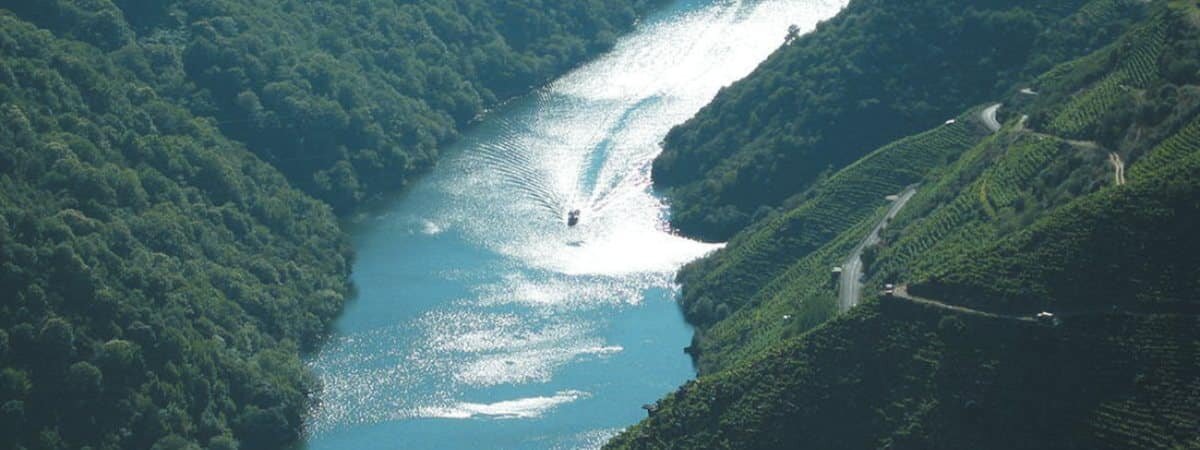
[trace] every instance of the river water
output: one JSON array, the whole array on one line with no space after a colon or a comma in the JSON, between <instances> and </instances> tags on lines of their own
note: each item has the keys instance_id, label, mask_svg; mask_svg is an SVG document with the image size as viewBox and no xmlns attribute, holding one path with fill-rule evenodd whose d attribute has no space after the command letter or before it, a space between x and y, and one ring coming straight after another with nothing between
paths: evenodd
<instances>
[{"instance_id":1,"label":"river water","mask_svg":"<svg viewBox=\"0 0 1200 450\"><path fill-rule=\"evenodd\" d=\"M807 30L845 5L843 0L680 1L647 18L611 52L529 96L507 105L464 134L436 168L401 197L352 226L351 235L358 254L352 278L359 292L335 325L336 336L309 363L325 387L307 425L308 449L591 449L646 415L640 406L661 397L695 374L683 350L692 335L675 304L674 274L680 266L719 247L674 236L667 230L667 208L650 188L649 171L659 143L671 127L690 118L724 86L744 76L781 44L791 23ZM581 209L581 223L569 229L564 220L569 209Z\"/></svg>"}]
</instances>

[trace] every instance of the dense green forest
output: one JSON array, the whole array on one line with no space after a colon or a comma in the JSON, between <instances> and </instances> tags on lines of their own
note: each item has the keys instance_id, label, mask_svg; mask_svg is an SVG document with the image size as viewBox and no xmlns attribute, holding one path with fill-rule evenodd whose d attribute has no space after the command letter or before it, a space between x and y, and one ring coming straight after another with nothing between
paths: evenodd
<instances>
[{"instance_id":1,"label":"dense green forest","mask_svg":"<svg viewBox=\"0 0 1200 450\"><path fill-rule=\"evenodd\" d=\"M0 28L0 96L4 125L0 134L0 291L5 292L0 315L0 412L6 448L78 448L86 444L104 448L145 448L195 440L212 448L232 443L235 435L246 444L265 448L293 439L305 410L311 382L300 365L298 349L313 343L343 303L350 254L330 208L295 190L274 170L214 128L143 86L96 47L60 39L6 14Z\"/></svg>"},{"instance_id":2,"label":"dense green forest","mask_svg":"<svg viewBox=\"0 0 1200 450\"><path fill-rule=\"evenodd\" d=\"M48 0L44 1L2 0L0 7L61 37L83 41L99 47L152 88L201 117L212 117L223 134L242 142L259 157L282 171L293 185L344 213L377 194L393 191L435 162L439 148L456 137L459 128L501 101L531 90L587 58L612 46L618 34L630 28L641 13L662 0L577 1L445 0L415 2L402 0L311 1L237 0Z\"/></svg>"},{"instance_id":3,"label":"dense green forest","mask_svg":"<svg viewBox=\"0 0 1200 450\"><path fill-rule=\"evenodd\" d=\"M990 100L1012 89L1018 81L1045 71L1057 63L1094 50L1106 44L1143 13L1144 3L1136 0L1088 1L980 1L974 2L854 0L846 9L811 33L791 40L744 80L728 88L691 120L671 130L665 141L663 154L654 162L654 180L672 202L672 224L686 234L709 240L724 240L831 171L843 167L890 141L919 132L954 116L971 105Z\"/></svg>"},{"instance_id":4,"label":"dense green forest","mask_svg":"<svg viewBox=\"0 0 1200 450\"><path fill-rule=\"evenodd\" d=\"M680 272L685 314L699 328L691 349L702 375L662 400L649 418L615 438L607 448L1080 448L1192 448L1200 446L1200 301L1200 242L1195 234L1200 214L1200 6L1190 1L1150 1L1132 22L1116 14L1129 5L1107 0L1084 4L1067 21L1104 20L1121 33L1085 55L1005 82L1014 87L961 110L955 121L897 140L797 191L791 191L779 208L739 231L724 249ZM841 281L831 275L881 218L889 196L913 185L917 192L864 253L866 299L861 306L840 312ZM985 128L984 108L1002 102L1000 131ZM884 283L901 285L897 295L881 294Z\"/></svg>"},{"instance_id":5,"label":"dense green forest","mask_svg":"<svg viewBox=\"0 0 1200 450\"><path fill-rule=\"evenodd\" d=\"M606 48L654 3L642 0L550 2L495 0L426 1L106 0L0 1L0 437L0 449L283 448L296 440L316 386L299 357L318 343L351 291L347 276L353 258L337 219L371 196L397 188L436 159L437 149L488 107L524 92Z\"/></svg>"}]
</instances>

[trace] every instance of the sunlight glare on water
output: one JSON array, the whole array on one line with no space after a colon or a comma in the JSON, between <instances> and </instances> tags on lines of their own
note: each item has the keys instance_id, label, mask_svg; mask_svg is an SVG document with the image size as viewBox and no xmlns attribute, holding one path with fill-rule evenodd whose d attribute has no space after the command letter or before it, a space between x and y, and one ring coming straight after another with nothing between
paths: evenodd
<instances>
[{"instance_id":1,"label":"sunlight glare on water","mask_svg":"<svg viewBox=\"0 0 1200 450\"><path fill-rule=\"evenodd\" d=\"M385 210L366 218L351 231L358 254L353 278L360 293L336 324L336 336L309 362L324 385L318 406L310 413L308 449L477 448L552 449L594 448L641 417L640 405L664 395L693 374L683 351L691 336L674 303L673 276L680 266L720 246L677 237L668 230L666 205L651 191L650 166L668 129L694 115L722 87L744 76L781 44L790 24L806 30L844 6L845 0L680 1L648 19L609 54L569 74L536 93L504 107L468 132L438 167ZM581 209L581 223L567 228L565 218L571 209Z\"/></svg>"}]
</instances>

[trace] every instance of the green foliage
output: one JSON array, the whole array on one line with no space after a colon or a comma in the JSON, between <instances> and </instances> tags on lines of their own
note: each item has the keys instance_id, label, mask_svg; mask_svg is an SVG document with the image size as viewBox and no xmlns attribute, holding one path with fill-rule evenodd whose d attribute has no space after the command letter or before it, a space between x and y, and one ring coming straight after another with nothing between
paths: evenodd
<instances>
[{"instance_id":1,"label":"green foliage","mask_svg":"<svg viewBox=\"0 0 1200 450\"><path fill-rule=\"evenodd\" d=\"M832 219L805 207L825 191L870 185L898 163L872 164L884 149L834 175L817 180L805 193L785 201L782 210L743 229L724 250L682 272L685 302L734 305L732 314L700 321L693 348L702 376L661 401L657 411L613 440L607 448L1191 448L1200 422L1200 367L1196 363L1200 281L1200 180L1200 86L1189 62L1200 61L1200 22L1194 2L1186 7L1150 3L1151 14L1113 44L1033 78L1034 95L1015 90L998 98L1008 119L999 133L961 142L948 158L921 166L919 192L881 234L882 242L870 250L866 289L886 283L907 284L907 292L930 300L923 302L869 294L865 304L834 318L835 285L828 268L844 260L879 219L881 202L844 194L822 204ZM1102 21L1116 2L1091 2L1075 18ZM1111 154L1127 162L1126 183L1116 185ZM942 128L883 147L895 149L936 136ZM1129 88L1115 100L1105 100L1112 78ZM1038 322L1031 317L1042 310L1056 313L1057 322ZM856 171L865 176L841 188L839 178ZM780 226L801 216L809 218L801 228ZM802 247L791 240L812 236ZM958 118L975 118L978 108Z\"/></svg>"},{"instance_id":2,"label":"green foliage","mask_svg":"<svg viewBox=\"0 0 1200 450\"><path fill-rule=\"evenodd\" d=\"M1106 0L1055 2L975 2L968 5L934 1L897 3L879 0L855 0L835 18L779 50L747 78L725 90L697 116L672 131L665 140L664 153L654 162L655 183L667 189L673 208L672 224L687 234L716 241L728 238L753 220L753 212L764 206L777 207L783 200L812 186L826 170L844 167L875 148L945 120L972 105L988 101L1013 88L1016 81L1108 43L1127 27L1130 20L1142 16L1143 2Z\"/></svg>"},{"instance_id":3,"label":"green foliage","mask_svg":"<svg viewBox=\"0 0 1200 450\"><path fill-rule=\"evenodd\" d=\"M954 298L958 302L989 310L1027 313L1043 310L1065 313L1104 310L1164 311L1197 310L1195 295L1200 289L1200 241L1194 230L1200 229L1200 202L1200 186L1194 176L1200 169L1200 121L1195 122L1153 151L1132 170L1131 183L1084 198L1047 216L1028 228L1005 239L945 257L920 277L921 283L913 289L937 298Z\"/></svg>"},{"instance_id":4,"label":"green foliage","mask_svg":"<svg viewBox=\"0 0 1200 450\"><path fill-rule=\"evenodd\" d=\"M329 1L201 0L85 2L97 5L92 12L73 0L13 1L0 2L26 20L65 36L101 46L160 94L188 107L194 115L211 117L224 134L242 142L258 156L282 171L294 186L332 205L339 214L351 211L365 199L394 190L434 163L440 148L455 138L459 129L502 101L526 92L614 44L616 35L630 28L637 17L662 0L577 1L445 0L415 2L396 0Z\"/></svg>"},{"instance_id":5,"label":"green foliage","mask_svg":"<svg viewBox=\"0 0 1200 450\"><path fill-rule=\"evenodd\" d=\"M1157 61L1163 49L1166 32L1166 25L1159 21L1153 21L1148 25L1138 30L1118 43L1116 51L1111 52L1109 57L1116 66L1094 85L1062 106L1062 112L1050 119L1047 129L1062 136L1074 137L1094 135L1094 130L1088 130L1099 124L1099 118L1108 113L1118 104L1131 102L1132 90L1144 88L1157 76Z\"/></svg>"},{"instance_id":6,"label":"green foliage","mask_svg":"<svg viewBox=\"0 0 1200 450\"><path fill-rule=\"evenodd\" d=\"M579 1L445 0L280 1L266 0L0 0L0 307L0 449L16 448L283 448L296 440L316 384L301 364L300 353L315 348L350 292L347 278L351 255L334 213L351 211L366 198L401 187L415 174L434 163L439 147L488 108L527 91L609 46L658 0Z\"/></svg>"},{"instance_id":7,"label":"green foliage","mask_svg":"<svg viewBox=\"0 0 1200 450\"><path fill-rule=\"evenodd\" d=\"M349 249L329 208L291 188L281 175L208 125L160 97L146 94L147 86L94 47L59 39L6 13L0 16L0 73L8 74L0 88L0 292L0 329L4 330L0 385L5 448L193 448L217 434L252 439L234 429L234 423L258 408L274 408L289 420L290 427L274 431L281 440L294 439L312 384L299 363L299 347L315 345L348 293ZM265 353L275 358L269 366L262 363Z\"/></svg>"},{"instance_id":8,"label":"green foliage","mask_svg":"<svg viewBox=\"0 0 1200 450\"><path fill-rule=\"evenodd\" d=\"M937 448L1009 449L1186 448L1200 422L1196 409L1200 388L1193 382L1200 374L1194 355L1197 321L1192 317L1099 315L1078 318L1053 327L946 313L935 308L905 303L870 303L797 339L776 344L753 362L690 382L659 402L659 409L644 421L620 434L605 449L885 448L908 449Z\"/></svg>"},{"instance_id":9,"label":"green foliage","mask_svg":"<svg viewBox=\"0 0 1200 450\"><path fill-rule=\"evenodd\" d=\"M933 169L945 164L983 138L982 129L968 120L965 114L958 123L943 126L884 147L831 176L808 192L786 202L790 209L765 219L732 240L726 248L683 269L678 278L682 285L681 303L689 321L698 327L696 349L699 353L701 372L727 362L725 352L748 353L760 346L749 344L756 341L767 342L789 329L806 329L831 317L833 313L833 281L830 277L830 269L843 263L849 251L878 219L876 212L887 203L885 197L899 193L907 186L918 182ZM731 320L703 313L725 305L734 312ZM782 320L784 316L796 317L795 321Z\"/></svg>"},{"instance_id":10,"label":"green foliage","mask_svg":"<svg viewBox=\"0 0 1200 450\"><path fill-rule=\"evenodd\" d=\"M1028 314L1042 310L1070 311L1121 308L1151 310L1187 308L1197 287L1191 232L1196 213L1189 174L1199 133L1194 85L1173 85L1168 63L1152 64L1139 76L1143 87L1171 103L1161 109L1150 95L1131 102L1160 111L1138 115L1114 113L1110 108L1078 130L1092 130L1089 136L1114 135L1122 138L1107 140L1115 151L1135 161L1127 172L1128 185L1102 189L1112 185L1111 168L1099 158L1102 148L1088 149L1086 143L1059 141L1057 154L1012 144L966 191L979 191L983 214L964 195L928 214L935 226L899 218L903 236L886 257L885 276L914 281L913 291L935 298L949 298L984 310ZM1085 59L1067 64L1040 78L1047 98L1062 98L1065 92L1084 99L1104 89L1102 83L1087 82L1088 77L1071 76L1066 69L1095 70L1092 60L1125 60L1116 56L1146 48L1171 47L1174 54L1200 56L1200 42L1194 41L1197 31L1174 14L1163 11L1112 46ZM1085 117L1086 102L1049 102L1038 100L1027 106L1035 117ZM1108 65L1112 74L1129 72L1130 63ZM1110 305L1095 304L1099 298L1120 298ZM1043 144L1055 139L1038 134ZM1169 45L1162 42L1165 35L1174 36ZM1112 131L1093 126L1105 122ZM1026 211L1016 211L1017 200ZM1097 78L1110 79L1111 73Z\"/></svg>"}]
</instances>

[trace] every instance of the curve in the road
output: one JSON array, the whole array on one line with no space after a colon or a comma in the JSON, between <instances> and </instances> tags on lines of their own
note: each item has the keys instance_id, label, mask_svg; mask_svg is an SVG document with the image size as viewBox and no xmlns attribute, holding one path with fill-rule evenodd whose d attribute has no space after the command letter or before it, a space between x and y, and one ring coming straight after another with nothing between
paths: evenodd
<instances>
[{"instance_id":1,"label":"curve in the road","mask_svg":"<svg viewBox=\"0 0 1200 450\"><path fill-rule=\"evenodd\" d=\"M1125 173L1125 164L1118 153L1113 152L1109 154L1109 161L1112 165L1114 169L1114 178L1115 184L1119 186L1126 184Z\"/></svg>"},{"instance_id":2,"label":"curve in the road","mask_svg":"<svg viewBox=\"0 0 1200 450\"><path fill-rule=\"evenodd\" d=\"M880 242L879 234L889 221L895 217L906 204L916 194L916 186L910 186L897 196L895 200L885 215L862 241L854 249L843 265L839 281L839 289L838 306L840 311L847 311L857 305L861 301L863 287L862 283L863 267L861 256L866 247Z\"/></svg>"},{"instance_id":3,"label":"curve in the road","mask_svg":"<svg viewBox=\"0 0 1200 450\"><path fill-rule=\"evenodd\" d=\"M997 112L1002 105L1003 104L997 103L982 110L980 114L980 119L989 130L994 133L999 131L1002 127L996 116Z\"/></svg>"}]
</instances>

